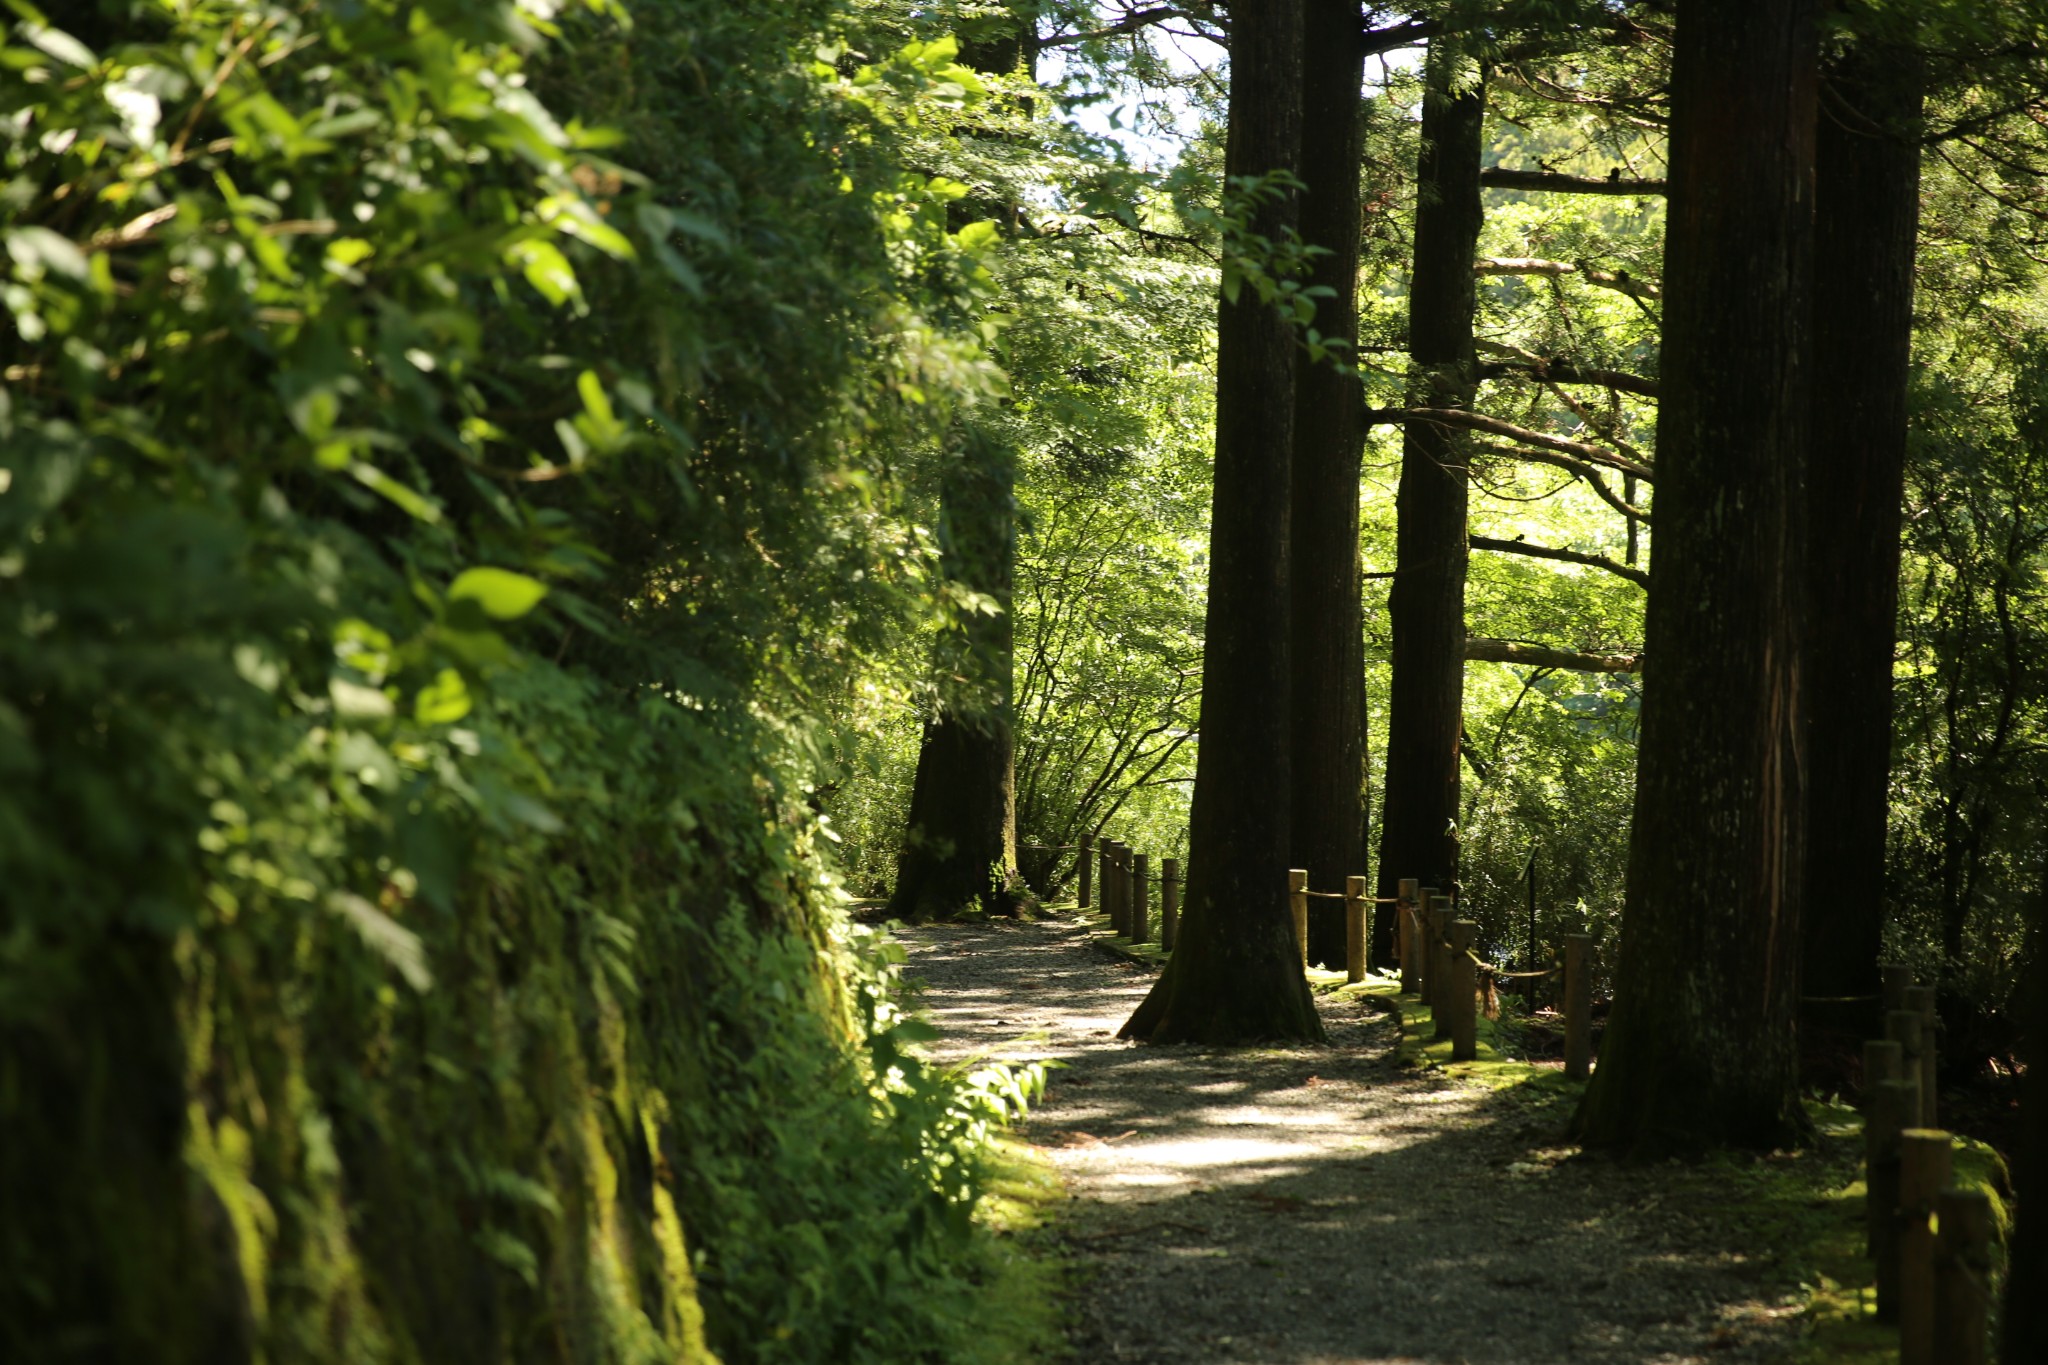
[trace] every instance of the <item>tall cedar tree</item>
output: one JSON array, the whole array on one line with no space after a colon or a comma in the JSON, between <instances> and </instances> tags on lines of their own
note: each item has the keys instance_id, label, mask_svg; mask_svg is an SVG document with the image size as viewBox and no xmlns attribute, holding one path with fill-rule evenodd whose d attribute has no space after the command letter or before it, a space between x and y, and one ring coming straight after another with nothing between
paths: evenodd
<instances>
[{"instance_id":1,"label":"tall cedar tree","mask_svg":"<svg viewBox=\"0 0 2048 1365\"><path fill-rule=\"evenodd\" d=\"M915 921L946 916L972 905L990 913L1013 913L1026 894L1016 873L1013 729L1011 711L1012 612L1011 599L1015 525L1013 475L1009 454L969 431L959 441L943 482L939 534L945 571L954 581L995 601L998 611L970 615L941 641L941 672L959 672L980 682L984 695L969 701L945 696L924 729L897 881L887 910L892 917Z\"/></svg>"},{"instance_id":2,"label":"tall cedar tree","mask_svg":"<svg viewBox=\"0 0 2048 1365\"><path fill-rule=\"evenodd\" d=\"M1366 738L1360 548L1359 472L1363 438L1363 394L1357 379L1335 364L1302 362L1296 376L1293 453L1291 671L1292 858L1317 889L1342 890L1347 876L1365 872L1364 781ZM1359 170L1363 154L1362 87L1365 46L1359 0L1306 0L1304 20L1301 237L1328 252L1314 261L1310 282L1331 292L1316 304L1315 325L1324 339L1355 344L1360 225ZM1341 968L1346 957L1342 903L1316 899L1310 903L1310 960Z\"/></svg>"},{"instance_id":3,"label":"tall cedar tree","mask_svg":"<svg viewBox=\"0 0 2048 1365\"><path fill-rule=\"evenodd\" d=\"M2021 1018L2021 1058L2025 1064L2021 1102L2022 1132L2016 1158L2020 1208L2008 1261L2003 1320L2003 1361L2012 1362L2048 1360L2048 1296L2040 1292L2048 1283L2048 1192L2048 990L2042 987L2042 972L2048 965L2048 868L2044 868L2034 904L2028 944L2022 958L2030 987L2018 993L2031 1017Z\"/></svg>"},{"instance_id":4,"label":"tall cedar tree","mask_svg":"<svg viewBox=\"0 0 2048 1365\"><path fill-rule=\"evenodd\" d=\"M1807 439L1817 39L1811 0L1679 0L1674 44L1657 525L1644 652L1657 663L1647 680L1615 1001L1598 1068L1573 1123L1583 1142L1644 1152L1725 1144L1767 1148L1797 1140L1807 1127L1798 1099L1796 1034L1802 841Z\"/></svg>"},{"instance_id":5,"label":"tall cedar tree","mask_svg":"<svg viewBox=\"0 0 2048 1365\"><path fill-rule=\"evenodd\" d=\"M956 637L941 640L941 675L955 655L992 694L979 704L961 705L944 698L923 732L897 878L887 913L911 921L948 916L971 905L989 913L1012 913L1026 897L1016 860L1011 596L1015 546L1014 478L1009 456L968 432L955 451L941 486L941 548L947 575L961 586L994 599L1000 614L971 616ZM962 64L989 74L1010 74L1025 63L1029 18L1002 15L982 24L961 47Z\"/></svg>"},{"instance_id":6,"label":"tall cedar tree","mask_svg":"<svg viewBox=\"0 0 2048 1365\"><path fill-rule=\"evenodd\" d=\"M1285 895L1290 829L1288 667L1288 609L1290 476L1296 336L1290 322L1248 287L1219 303L1215 461L1201 732L1191 818L1191 862L1181 937L1167 968L1122 1030L1122 1036L1157 1042L1245 1043L1276 1039L1323 1040L1323 1030L1300 966ZM1231 83L1225 173L1232 180L1294 169L1300 140L1303 0L1241 0L1232 6ZM1277 241L1295 224L1292 197L1280 195L1257 207L1250 231Z\"/></svg>"},{"instance_id":7,"label":"tall cedar tree","mask_svg":"<svg viewBox=\"0 0 2048 1365\"><path fill-rule=\"evenodd\" d=\"M1457 875L1465 624L1467 477L1465 439L1447 426L1411 421L1405 429L1397 505L1396 571L1388 607L1392 638L1392 668L1377 895L1390 899L1403 876L1448 889ZM1473 335L1476 283L1473 267L1483 215L1479 180L1484 104L1483 86L1454 90L1460 60L1453 46L1433 41L1426 64L1408 338L1414 373L1409 400L1412 407L1470 407L1478 384ZM1372 958L1382 965L1392 961L1394 926L1392 906L1381 905L1374 916Z\"/></svg>"},{"instance_id":8,"label":"tall cedar tree","mask_svg":"<svg viewBox=\"0 0 2048 1365\"><path fill-rule=\"evenodd\" d=\"M1806 769L1809 786L1802 895L1804 1020L1853 1039L1880 1034L1879 1010L1854 998L1876 996L1883 915L1893 664L1898 593L1915 250L1919 210L1921 68L1911 49L1862 36L1823 71L1816 138L1811 465L1808 691L1827 700L1809 713Z\"/></svg>"}]
</instances>

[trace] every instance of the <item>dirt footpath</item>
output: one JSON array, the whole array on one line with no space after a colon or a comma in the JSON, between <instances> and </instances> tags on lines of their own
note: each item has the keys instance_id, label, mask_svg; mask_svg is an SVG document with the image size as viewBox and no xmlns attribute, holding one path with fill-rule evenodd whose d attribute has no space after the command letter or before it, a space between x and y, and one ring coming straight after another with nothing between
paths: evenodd
<instances>
[{"instance_id":1,"label":"dirt footpath","mask_svg":"<svg viewBox=\"0 0 2048 1365\"><path fill-rule=\"evenodd\" d=\"M1113 1037L1152 981L1149 971L1099 955L1078 923L1059 921L907 928L908 976L922 979L942 1058L1056 1059L1046 1099L1022 1133L1051 1156L1074 1198L1058 1219L1076 1267L1072 1341L1075 1361L1546 1365L1550 1362L1752 1362L1776 1359L1797 1337L1781 1273L1720 1243L1724 1234L1664 1198L1658 1166L1632 1168L1578 1156L1559 1136L1564 1113L1555 1104L1394 1069L1392 1021L1353 1002L1324 1000L1331 1047L1245 1050L1132 1046Z\"/></svg>"}]
</instances>

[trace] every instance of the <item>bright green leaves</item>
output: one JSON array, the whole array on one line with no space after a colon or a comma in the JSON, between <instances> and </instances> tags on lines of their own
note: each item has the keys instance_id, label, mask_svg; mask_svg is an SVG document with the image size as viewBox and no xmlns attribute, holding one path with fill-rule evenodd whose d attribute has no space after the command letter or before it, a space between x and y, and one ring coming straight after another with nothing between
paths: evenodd
<instances>
[{"instance_id":1,"label":"bright green leaves","mask_svg":"<svg viewBox=\"0 0 2048 1365\"><path fill-rule=\"evenodd\" d=\"M504 249L505 259L520 270L528 283L550 303L557 306L571 304L579 314L587 312L587 304L574 269L560 249L548 242L530 238L521 238Z\"/></svg>"},{"instance_id":2,"label":"bright green leaves","mask_svg":"<svg viewBox=\"0 0 2048 1365\"><path fill-rule=\"evenodd\" d=\"M421 725L434 726L452 724L470 714L473 704L466 682L458 671L452 668L444 668L436 675L435 680L415 693L414 717Z\"/></svg>"},{"instance_id":3,"label":"bright green leaves","mask_svg":"<svg viewBox=\"0 0 2048 1365\"><path fill-rule=\"evenodd\" d=\"M532 610L548 594L546 585L526 575L492 567L480 567L466 570L455 579L447 592L450 604L471 601L492 619L503 621L516 620Z\"/></svg>"}]
</instances>

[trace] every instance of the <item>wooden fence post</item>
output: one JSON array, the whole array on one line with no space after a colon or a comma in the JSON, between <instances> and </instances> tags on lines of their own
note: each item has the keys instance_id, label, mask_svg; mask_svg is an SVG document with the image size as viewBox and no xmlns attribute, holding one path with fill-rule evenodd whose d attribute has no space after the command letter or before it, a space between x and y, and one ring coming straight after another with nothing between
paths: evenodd
<instances>
[{"instance_id":1,"label":"wooden fence post","mask_svg":"<svg viewBox=\"0 0 2048 1365\"><path fill-rule=\"evenodd\" d=\"M1878 1111L1877 1089L1882 1083L1898 1080L1903 1050L1891 1040L1867 1040L1863 1047L1860 1107L1864 1116L1866 1155L1866 1253L1874 1257L1882 1239L1878 1222L1882 1204L1875 1167L1877 1153ZM1883 1217L1890 1218L1890 1207L1883 1207ZM1897 1128L1907 1126L1898 1122Z\"/></svg>"},{"instance_id":2,"label":"wooden fence post","mask_svg":"<svg viewBox=\"0 0 2048 1365\"><path fill-rule=\"evenodd\" d=\"M1079 837L1077 864L1077 909L1085 913L1091 906L1092 839L1085 834Z\"/></svg>"},{"instance_id":3,"label":"wooden fence post","mask_svg":"<svg viewBox=\"0 0 2048 1365\"><path fill-rule=\"evenodd\" d=\"M1131 916L1132 942L1137 945L1146 942L1150 933L1149 904L1150 854L1136 852L1133 856L1133 903Z\"/></svg>"},{"instance_id":4,"label":"wooden fence post","mask_svg":"<svg viewBox=\"0 0 2048 1365\"><path fill-rule=\"evenodd\" d=\"M1351 875L1346 878L1346 976L1349 983L1363 982L1365 976L1367 951L1367 881L1363 875Z\"/></svg>"},{"instance_id":5,"label":"wooden fence post","mask_svg":"<svg viewBox=\"0 0 2048 1365\"><path fill-rule=\"evenodd\" d=\"M1870 1090L1866 1121L1867 1232L1870 1254L1874 1263L1878 1320L1889 1324L1900 1321L1900 1222L1901 1138L1918 1106L1917 1084L1909 1079L1880 1081Z\"/></svg>"},{"instance_id":6,"label":"wooden fence post","mask_svg":"<svg viewBox=\"0 0 2048 1365\"><path fill-rule=\"evenodd\" d=\"M1427 925L1427 950L1431 961L1430 973L1432 988L1430 1003L1433 1020L1433 1037L1439 1039L1450 1037L1451 966L1447 943L1452 914L1450 897L1438 895L1432 899Z\"/></svg>"},{"instance_id":7,"label":"wooden fence post","mask_svg":"<svg viewBox=\"0 0 2048 1365\"><path fill-rule=\"evenodd\" d=\"M1404 994L1416 994L1421 987L1421 965L1418 952L1419 935L1416 931L1415 919L1418 882L1413 878L1401 878L1398 883L1396 912L1397 940L1401 977L1400 991Z\"/></svg>"},{"instance_id":8,"label":"wooden fence post","mask_svg":"<svg viewBox=\"0 0 2048 1365\"><path fill-rule=\"evenodd\" d=\"M1131 845L1120 841L1118 847L1118 900L1124 935L1130 941L1135 942L1134 931L1135 894L1132 874L1134 851Z\"/></svg>"},{"instance_id":9,"label":"wooden fence post","mask_svg":"<svg viewBox=\"0 0 2048 1365\"><path fill-rule=\"evenodd\" d=\"M1917 1010L1904 1008L1888 1012L1885 1019L1887 1040L1898 1042L1902 1050L1900 1078L1914 1081L1916 1088L1923 1084L1925 1074L1922 1055L1923 1039L1921 1017ZM1919 1123L1921 1108L1917 1109L1907 1116L1907 1127L1924 1126ZM1924 1108L1924 1097L1915 1102Z\"/></svg>"},{"instance_id":10,"label":"wooden fence post","mask_svg":"<svg viewBox=\"0 0 2048 1365\"><path fill-rule=\"evenodd\" d=\"M1116 927L1113 899L1113 877L1114 841L1104 835L1098 846L1098 897L1100 911L1110 919L1112 930Z\"/></svg>"},{"instance_id":11,"label":"wooden fence post","mask_svg":"<svg viewBox=\"0 0 2048 1365\"><path fill-rule=\"evenodd\" d=\"M1592 939L1590 935L1574 934L1565 936L1565 1074L1568 1080L1584 1080L1589 1076L1591 1059Z\"/></svg>"},{"instance_id":12,"label":"wooden fence post","mask_svg":"<svg viewBox=\"0 0 2048 1365\"><path fill-rule=\"evenodd\" d=\"M1161 946L1170 952L1177 943L1179 922L1180 890L1179 860L1175 858L1162 859L1161 894Z\"/></svg>"},{"instance_id":13,"label":"wooden fence post","mask_svg":"<svg viewBox=\"0 0 2048 1365\"><path fill-rule=\"evenodd\" d=\"M1938 1192L1950 1182L1951 1138L1945 1131L1909 1127L1901 1136L1899 1267L1900 1365L1936 1365L1934 1326L1935 1306L1935 1238L1932 1223Z\"/></svg>"},{"instance_id":14,"label":"wooden fence post","mask_svg":"<svg viewBox=\"0 0 2048 1365\"><path fill-rule=\"evenodd\" d=\"M1449 988L1451 997L1452 1061L1476 1060L1476 967L1470 951L1476 939L1478 926L1471 920L1457 919L1451 923Z\"/></svg>"},{"instance_id":15,"label":"wooden fence post","mask_svg":"<svg viewBox=\"0 0 2048 1365\"><path fill-rule=\"evenodd\" d=\"M1419 980L1419 994L1426 1005L1434 1000L1434 956L1428 936L1428 914L1436 894L1434 887L1419 887L1410 909L1414 918L1415 955Z\"/></svg>"},{"instance_id":16,"label":"wooden fence post","mask_svg":"<svg viewBox=\"0 0 2048 1365\"><path fill-rule=\"evenodd\" d=\"M1906 1008L1906 992L1913 986L1913 973L1910 965L1899 963L1880 963L1881 990L1883 1009L1887 1012Z\"/></svg>"},{"instance_id":17,"label":"wooden fence post","mask_svg":"<svg viewBox=\"0 0 2048 1365\"><path fill-rule=\"evenodd\" d=\"M1920 1016L1920 1104L1919 1127L1934 1128L1937 1121L1937 1072L1939 1053L1936 988L1930 985L1914 987L1907 992L1906 1007Z\"/></svg>"},{"instance_id":18,"label":"wooden fence post","mask_svg":"<svg viewBox=\"0 0 2048 1365\"><path fill-rule=\"evenodd\" d=\"M1984 1365L1988 1358L1988 1317L1994 1219L1988 1195L1980 1190L1951 1187L1940 1191L1937 1197L1937 1222L1934 1358L1944 1365Z\"/></svg>"},{"instance_id":19,"label":"wooden fence post","mask_svg":"<svg viewBox=\"0 0 2048 1365\"><path fill-rule=\"evenodd\" d=\"M1304 971L1307 967L1307 886L1308 874L1305 869L1289 869L1288 874L1288 884L1293 931Z\"/></svg>"}]
</instances>

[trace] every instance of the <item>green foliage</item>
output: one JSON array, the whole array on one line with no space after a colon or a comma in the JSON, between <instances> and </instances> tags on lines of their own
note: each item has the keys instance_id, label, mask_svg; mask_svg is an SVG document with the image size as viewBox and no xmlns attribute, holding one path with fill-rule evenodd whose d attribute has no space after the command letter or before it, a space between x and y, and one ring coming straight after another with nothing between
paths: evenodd
<instances>
[{"instance_id":1,"label":"green foliage","mask_svg":"<svg viewBox=\"0 0 2048 1365\"><path fill-rule=\"evenodd\" d=\"M973 319L988 241L947 224L948 181L906 169L905 130L949 118L980 96L944 43L908 43L834 0L739 16L721 4L110 3L51 23L24 6L0 53L9 332L0 342L0 570L9 600L0 635L0 1093L6 1354L43 1359L59 1346L150 1359L941 1359L968 1339L974 1211L990 1129L1026 1102L1031 1078L941 1076L904 1049L917 1030L890 1006L893 968L843 924L805 791L828 772L837 702L931 602L929 547L902 516L898 470L924 459L932 415L982 400L998 380Z\"/></svg>"}]
</instances>

